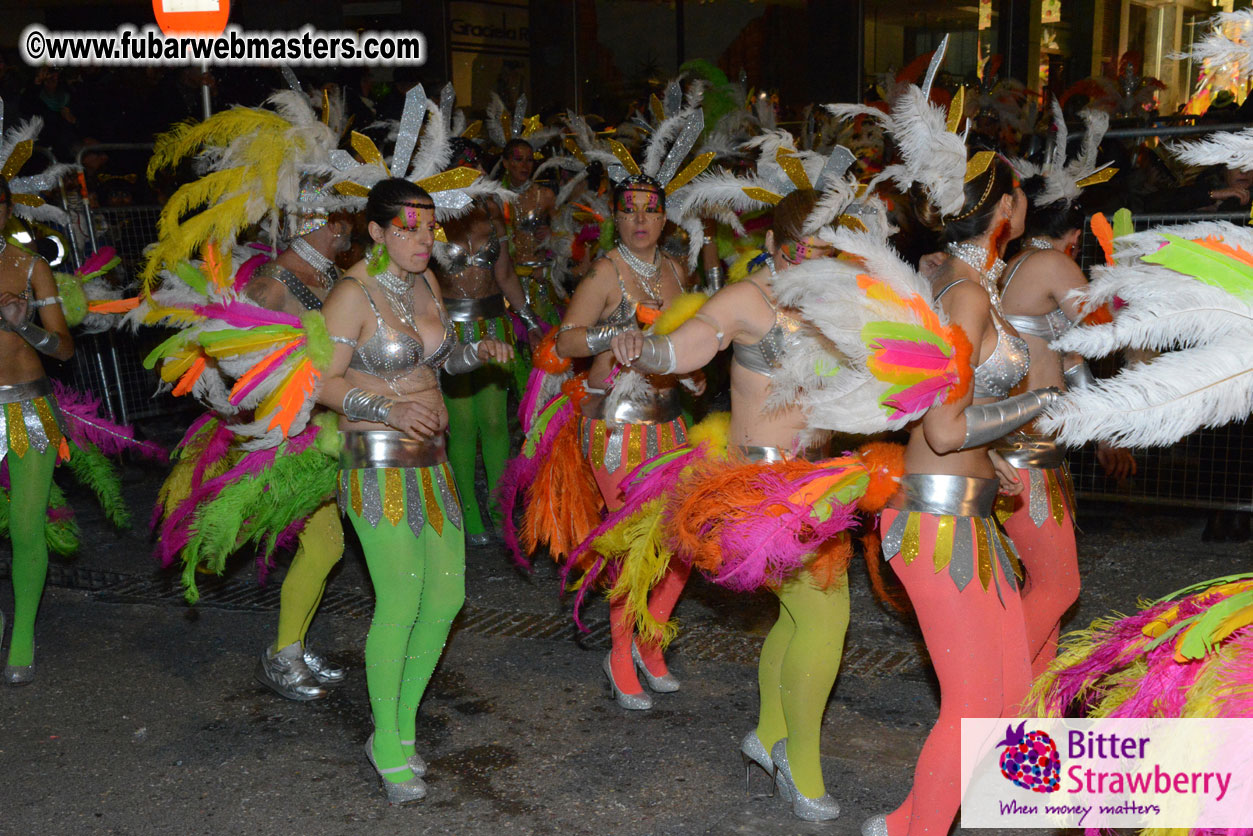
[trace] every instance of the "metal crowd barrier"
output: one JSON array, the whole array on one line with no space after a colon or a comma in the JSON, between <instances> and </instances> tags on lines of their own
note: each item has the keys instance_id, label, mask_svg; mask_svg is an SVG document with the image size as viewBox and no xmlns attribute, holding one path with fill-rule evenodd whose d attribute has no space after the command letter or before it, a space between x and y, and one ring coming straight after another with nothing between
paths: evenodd
<instances>
[{"instance_id":1,"label":"metal crowd barrier","mask_svg":"<svg viewBox=\"0 0 1253 836\"><path fill-rule=\"evenodd\" d=\"M1253 429L1246 421L1217 428L1200 430L1169 447L1132 450L1139 470L1135 476L1117 483L1104 475L1092 445L1070 452L1069 461L1077 495L1091 499L1114 500L1185 507L1253 511ZM1161 226L1207 220L1225 220L1240 224L1249 222L1248 212L1234 213L1196 213L1185 215L1160 214L1132 216L1136 231ZM1085 270L1104 261L1104 256L1090 230L1085 229L1080 244L1079 263ZM1092 364L1096 377L1114 376L1122 365L1122 357L1109 357Z\"/></svg>"},{"instance_id":2,"label":"metal crowd barrier","mask_svg":"<svg viewBox=\"0 0 1253 836\"><path fill-rule=\"evenodd\" d=\"M75 356L66 365L65 373L74 387L95 393L113 420L124 423L184 411L188 405L168 394L158 394L159 378L155 371L143 368L142 359L169 333L159 329L144 328L135 333L128 330L111 330L106 333L77 337ZM122 261L117 274L129 282L132 291L137 289L137 277L142 266L144 249L156 240L157 221L162 207L150 205L89 206L85 183L81 179L79 192L63 198L64 206L71 215L69 234L76 264L102 247L113 246ZM82 150L76 161L81 165L85 153L103 153L129 164L129 171L104 172L104 176L126 177L142 185L151 144L119 144L95 144Z\"/></svg>"}]
</instances>

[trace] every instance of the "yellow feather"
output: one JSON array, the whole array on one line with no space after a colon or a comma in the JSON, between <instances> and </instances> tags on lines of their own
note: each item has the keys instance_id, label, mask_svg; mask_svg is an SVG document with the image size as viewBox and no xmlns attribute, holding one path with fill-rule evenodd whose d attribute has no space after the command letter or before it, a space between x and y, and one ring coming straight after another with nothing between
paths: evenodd
<instances>
[{"instance_id":1,"label":"yellow feather","mask_svg":"<svg viewBox=\"0 0 1253 836\"><path fill-rule=\"evenodd\" d=\"M660 496L646 504L637 512L594 541L593 548L603 555L621 560L621 571L615 584L607 595L612 600L625 599L627 615L635 620L637 632L646 643L658 643L664 648L677 634L677 625L672 619L664 625L657 622L650 612L648 606L649 594L665 575L673 555L665 543L663 519L666 499Z\"/></svg>"},{"instance_id":2,"label":"yellow feather","mask_svg":"<svg viewBox=\"0 0 1253 836\"><path fill-rule=\"evenodd\" d=\"M694 447L704 442L708 443L709 455L718 458L725 458L729 444L731 416L730 412L713 412L690 429L688 433L689 444Z\"/></svg>"},{"instance_id":3,"label":"yellow feather","mask_svg":"<svg viewBox=\"0 0 1253 836\"><path fill-rule=\"evenodd\" d=\"M213 357L218 358L250 353L263 350L274 349L299 337L292 328L292 333L276 335L262 335L244 334L238 337L214 342L209 346L205 346L205 352Z\"/></svg>"},{"instance_id":4,"label":"yellow feather","mask_svg":"<svg viewBox=\"0 0 1253 836\"><path fill-rule=\"evenodd\" d=\"M652 328L653 333L664 335L673 332L694 316L709 298L701 293L683 293L672 301L668 307L661 313Z\"/></svg>"}]
</instances>

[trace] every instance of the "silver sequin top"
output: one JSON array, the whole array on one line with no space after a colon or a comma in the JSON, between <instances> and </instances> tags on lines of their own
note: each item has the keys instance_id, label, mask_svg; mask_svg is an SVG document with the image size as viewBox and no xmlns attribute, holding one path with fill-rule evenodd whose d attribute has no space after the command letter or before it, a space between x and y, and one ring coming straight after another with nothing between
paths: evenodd
<instances>
[{"instance_id":1,"label":"silver sequin top","mask_svg":"<svg viewBox=\"0 0 1253 836\"><path fill-rule=\"evenodd\" d=\"M369 339L356 346L348 367L388 381L394 381L404 377L423 364L436 370L446 359L456 343L455 331L440 307L440 315L444 328L444 338L438 348L428 356L424 356L424 348L421 342L403 331L391 327L383 319L369 291L361 284L362 289L376 317L376 329Z\"/></svg>"},{"instance_id":2,"label":"silver sequin top","mask_svg":"<svg viewBox=\"0 0 1253 836\"><path fill-rule=\"evenodd\" d=\"M1060 307L1042 315L1006 315L1005 320L1020 333L1051 341L1065 333L1074 323ZM1033 255L1037 250L1024 256L1017 261L1005 279L1004 288L1007 292L1010 283L1022 265Z\"/></svg>"},{"instance_id":3,"label":"silver sequin top","mask_svg":"<svg viewBox=\"0 0 1253 836\"><path fill-rule=\"evenodd\" d=\"M975 398L1005 399L1014 386L1026 376L1030 363L1029 351L1026 341L1016 335L1007 333L998 316L993 314L992 319L998 338L993 352L974 369L973 394ZM942 289L935 297L937 302L950 288L967 279L958 279Z\"/></svg>"},{"instance_id":4,"label":"silver sequin top","mask_svg":"<svg viewBox=\"0 0 1253 836\"><path fill-rule=\"evenodd\" d=\"M486 270L492 270L500 255L501 247L499 239L493 228L487 241L483 247L472 253L468 253L465 248L457 244L448 244L446 251L446 271L451 278L459 275L469 268L480 268Z\"/></svg>"},{"instance_id":5,"label":"silver sequin top","mask_svg":"<svg viewBox=\"0 0 1253 836\"><path fill-rule=\"evenodd\" d=\"M775 305L760 286L750 281L774 312L775 316L775 323L758 342L753 344L732 343L733 360L748 370L772 378L780 366L782 359L790 349L794 349L798 342L797 337L801 327L801 322Z\"/></svg>"}]
</instances>

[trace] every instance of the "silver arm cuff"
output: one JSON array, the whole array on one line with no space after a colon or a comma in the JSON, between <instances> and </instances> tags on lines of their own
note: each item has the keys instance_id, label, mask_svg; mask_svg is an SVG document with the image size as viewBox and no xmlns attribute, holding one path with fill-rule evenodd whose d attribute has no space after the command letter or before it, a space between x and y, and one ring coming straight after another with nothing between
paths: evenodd
<instances>
[{"instance_id":1,"label":"silver arm cuff","mask_svg":"<svg viewBox=\"0 0 1253 836\"><path fill-rule=\"evenodd\" d=\"M43 354L51 356L55 354L59 348L61 341L59 336L36 325L32 322L27 321L14 328L10 328L37 351Z\"/></svg>"},{"instance_id":2,"label":"silver arm cuff","mask_svg":"<svg viewBox=\"0 0 1253 836\"><path fill-rule=\"evenodd\" d=\"M635 370L653 374L672 374L677 366L677 362L673 343L669 335L658 335L654 334L646 337L640 355L631 365Z\"/></svg>"},{"instance_id":3,"label":"silver arm cuff","mask_svg":"<svg viewBox=\"0 0 1253 836\"><path fill-rule=\"evenodd\" d=\"M992 403L968 406L963 412L966 422L965 441L960 449L968 449L995 441L1039 416L1041 412L1059 396L1058 390L1050 388L1032 391Z\"/></svg>"},{"instance_id":4,"label":"silver arm cuff","mask_svg":"<svg viewBox=\"0 0 1253 836\"><path fill-rule=\"evenodd\" d=\"M1068 390L1074 390L1088 388L1095 385L1096 380L1086 361L1081 359L1077 364L1063 371L1063 378Z\"/></svg>"},{"instance_id":5,"label":"silver arm cuff","mask_svg":"<svg viewBox=\"0 0 1253 836\"><path fill-rule=\"evenodd\" d=\"M394 403L392 399L380 394L370 393L358 388L352 388L345 394L342 404L342 411L346 418L353 421L363 421L386 424Z\"/></svg>"},{"instance_id":6,"label":"silver arm cuff","mask_svg":"<svg viewBox=\"0 0 1253 836\"><path fill-rule=\"evenodd\" d=\"M599 354L609 349L612 338L631 329L630 325L606 323L586 327L585 336L587 348L592 355Z\"/></svg>"},{"instance_id":7,"label":"silver arm cuff","mask_svg":"<svg viewBox=\"0 0 1253 836\"><path fill-rule=\"evenodd\" d=\"M460 350L454 349L445 362L443 368L446 373L454 375L467 373L482 366L483 362L478 355L479 340L461 345Z\"/></svg>"},{"instance_id":8,"label":"silver arm cuff","mask_svg":"<svg viewBox=\"0 0 1253 836\"><path fill-rule=\"evenodd\" d=\"M543 326L536 315L528 305L517 311L517 315L521 319L528 330L543 330Z\"/></svg>"},{"instance_id":9,"label":"silver arm cuff","mask_svg":"<svg viewBox=\"0 0 1253 836\"><path fill-rule=\"evenodd\" d=\"M724 272L722 266L715 266L706 270L705 274L707 287L712 291L716 291L722 288L724 283Z\"/></svg>"}]
</instances>

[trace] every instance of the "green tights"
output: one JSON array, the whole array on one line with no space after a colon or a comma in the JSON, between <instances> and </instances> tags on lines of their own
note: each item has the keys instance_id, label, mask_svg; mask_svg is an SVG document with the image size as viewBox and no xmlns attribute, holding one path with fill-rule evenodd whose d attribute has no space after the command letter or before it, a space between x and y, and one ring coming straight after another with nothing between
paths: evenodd
<instances>
[{"instance_id":1,"label":"green tights","mask_svg":"<svg viewBox=\"0 0 1253 836\"><path fill-rule=\"evenodd\" d=\"M493 497L509 456L510 441L508 427L507 402L508 368L490 365L465 374L446 377L444 381L445 402L449 416L449 426L453 428L447 443L448 458L461 492L467 536L485 532L485 523L474 490L477 452L481 443L489 497ZM498 511L492 506L492 517L498 516Z\"/></svg>"},{"instance_id":2,"label":"green tights","mask_svg":"<svg viewBox=\"0 0 1253 836\"><path fill-rule=\"evenodd\" d=\"M50 443L44 453L40 453L32 446L20 457L10 450L6 458L11 482L9 520L13 555L12 568L12 583L15 602L12 635L7 664L21 666L32 664L34 653L34 626L47 575L48 557L45 527L53 473L57 460L57 448Z\"/></svg>"},{"instance_id":3,"label":"green tights","mask_svg":"<svg viewBox=\"0 0 1253 836\"><path fill-rule=\"evenodd\" d=\"M847 578L825 590L817 588L808 573L801 572L776 591L780 601L780 615L764 641L759 663L760 710L757 735L768 752L780 738L787 738L787 757L797 789L806 797L817 798L825 794L819 751L822 718L840 665L850 612Z\"/></svg>"},{"instance_id":4,"label":"green tights","mask_svg":"<svg viewBox=\"0 0 1253 836\"><path fill-rule=\"evenodd\" d=\"M465 552L463 532L452 525L438 492L411 488L406 494L422 498L426 520L420 536L415 536L409 524L409 507L394 525L386 516L374 527L350 506L346 512L361 542L377 601L365 648L367 683L374 723L373 755L380 770L402 766L414 751L416 716L421 699L441 655L453 621L465 601ZM359 469L360 479L377 479L386 509L389 503L383 469ZM403 782L414 778L409 770L385 774L386 781ZM423 469L403 470L405 481L420 479ZM402 502L398 496L389 501Z\"/></svg>"},{"instance_id":5,"label":"green tights","mask_svg":"<svg viewBox=\"0 0 1253 836\"><path fill-rule=\"evenodd\" d=\"M343 528L335 502L328 502L313 512L300 535L298 548L281 586L277 638L274 650L279 650L297 642L304 643L307 632L323 596L328 575L343 555Z\"/></svg>"}]
</instances>

